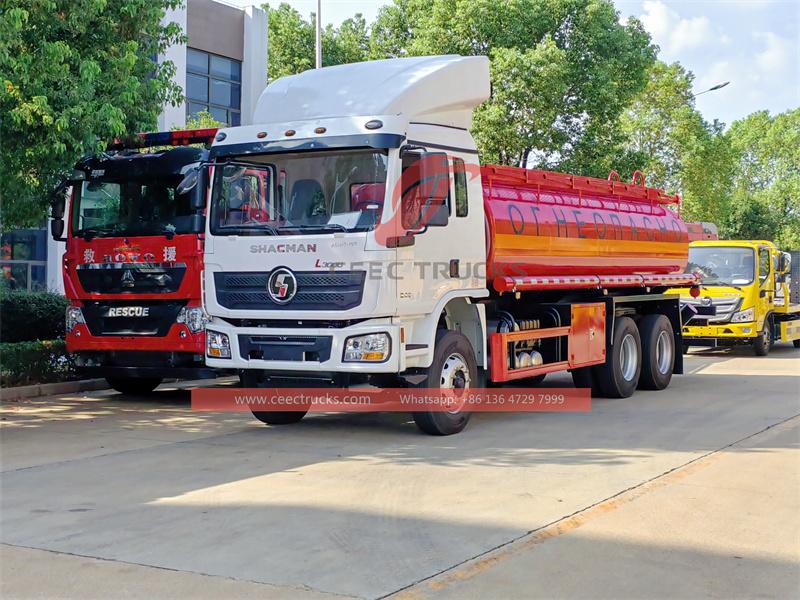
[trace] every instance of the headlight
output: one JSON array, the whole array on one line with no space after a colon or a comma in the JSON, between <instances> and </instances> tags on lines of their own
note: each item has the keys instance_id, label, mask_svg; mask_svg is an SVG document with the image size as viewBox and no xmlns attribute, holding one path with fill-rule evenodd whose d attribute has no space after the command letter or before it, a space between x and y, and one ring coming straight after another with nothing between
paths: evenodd
<instances>
[{"instance_id":1,"label":"headlight","mask_svg":"<svg viewBox=\"0 0 800 600\"><path fill-rule=\"evenodd\" d=\"M388 359L390 354L391 342L388 333L377 333L351 337L346 339L343 360L345 362L382 362Z\"/></svg>"},{"instance_id":2,"label":"headlight","mask_svg":"<svg viewBox=\"0 0 800 600\"><path fill-rule=\"evenodd\" d=\"M77 324L85 324L85 320L80 307L69 307L66 309L65 320L65 327L67 332L71 332Z\"/></svg>"},{"instance_id":3,"label":"headlight","mask_svg":"<svg viewBox=\"0 0 800 600\"><path fill-rule=\"evenodd\" d=\"M734 323L749 322L754 321L755 315L754 307L738 312L734 313L731 319L731 322Z\"/></svg>"},{"instance_id":4,"label":"headlight","mask_svg":"<svg viewBox=\"0 0 800 600\"><path fill-rule=\"evenodd\" d=\"M188 328L193 334L203 330L208 321L208 317L201 307L187 308L183 307L176 318L176 323L185 323Z\"/></svg>"},{"instance_id":5,"label":"headlight","mask_svg":"<svg viewBox=\"0 0 800 600\"><path fill-rule=\"evenodd\" d=\"M207 330L206 334L207 356L214 358L231 358L231 351L229 337L225 334Z\"/></svg>"}]
</instances>

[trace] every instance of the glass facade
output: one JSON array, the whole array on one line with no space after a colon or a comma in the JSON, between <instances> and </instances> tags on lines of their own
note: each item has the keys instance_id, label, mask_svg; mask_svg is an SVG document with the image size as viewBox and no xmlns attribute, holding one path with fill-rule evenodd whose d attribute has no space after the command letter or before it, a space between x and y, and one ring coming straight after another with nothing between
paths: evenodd
<instances>
[{"instance_id":1,"label":"glass facade","mask_svg":"<svg viewBox=\"0 0 800 600\"><path fill-rule=\"evenodd\" d=\"M194 49L187 48L187 81L186 86L187 108L187 118L203 111L208 111L217 120L232 126L240 126L241 94L241 62Z\"/></svg>"},{"instance_id":2,"label":"glass facade","mask_svg":"<svg viewBox=\"0 0 800 600\"><path fill-rule=\"evenodd\" d=\"M3 284L12 289L33 290L45 290L47 286L46 270L47 242L48 231L42 229L30 229L5 232L0 238L0 268Z\"/></svg>"}]
</instances>

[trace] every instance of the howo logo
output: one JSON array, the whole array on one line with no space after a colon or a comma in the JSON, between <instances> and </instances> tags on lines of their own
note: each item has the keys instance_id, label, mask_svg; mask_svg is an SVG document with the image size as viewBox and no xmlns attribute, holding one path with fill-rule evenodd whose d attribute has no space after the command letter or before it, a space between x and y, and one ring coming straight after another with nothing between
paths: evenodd
<instances>
[{"instance_id":1,"label":"howo logo","mask_svg":"<svg viewBox=\"0 0 800 600\"><path fill-rule=\"evenodd\" d=\"M267 283L267 291L272 301L281 305L289 303L294 297L297 291L297 282L295 276L289 269L281 267L272 271Z\"/></svg>"},{"instance_id":2,"label":"howo logo","mask_svg":"<svg viewBox=\"0 0 800 600\"><path fill-rule=\"evenodd\" d=\"M106 317L145 317L149 316L149 307L135 306L128 306L126 307L115 307L109 308L106 314Z\"/></svg>"}]
</instances>

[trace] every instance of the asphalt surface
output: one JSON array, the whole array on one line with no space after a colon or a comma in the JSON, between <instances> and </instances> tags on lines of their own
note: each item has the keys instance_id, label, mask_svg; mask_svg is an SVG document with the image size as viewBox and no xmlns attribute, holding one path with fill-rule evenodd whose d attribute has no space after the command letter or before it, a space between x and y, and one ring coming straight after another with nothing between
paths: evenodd
<instances>
[{"instance_id":1,"label":"asphalt surface","mask_svg":"<svg viewBox=\"0 0 800 600\"><path fill-rule=\"evenodd\" d=\"M484 414L475 416L465 432L446 438L424 436L405 415L315 415L294 426L266 427L244 414L192 413L185 388L164 386L149 398L130 398L109 391L2 404L0 448L0 587L2 598L264 598L404 597L491 598L800 597L800 351L781 344L766 358L754 358L748 350L694 352L687 358L687 373L662 392L639 392L628 400L594 400L591 414ZM547 385L570 386L569 377L549 377Z\"/></svg>"}]
</instances>

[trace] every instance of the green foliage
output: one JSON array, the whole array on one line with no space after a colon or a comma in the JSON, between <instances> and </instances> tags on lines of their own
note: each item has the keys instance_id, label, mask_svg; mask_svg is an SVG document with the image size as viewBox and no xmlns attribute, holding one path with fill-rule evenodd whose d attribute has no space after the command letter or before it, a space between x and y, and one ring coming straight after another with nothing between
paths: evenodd
<instances>
[{"instance_id":1,"label":"green foliage","mask_svg":"<svg viewBox=\"0 0 800 600\"><path fill-rule=\"evenodd\" d=\"M63 338L65 333L65 311L68 305L68 301L63 295L47 292L37 292L15 291L0 289L0 341L9 343L27 341Z\"/></svg>"},{"instance_id":2,"label":"green foliage","mask_svg":"<svg viewBox=\"0 0 800 600\"><path fill-rule=\"evenodd\" d=\"M737 159L729 210L722 224L721 233L730 238L756 238L773 240L782 249L800 249L800 107L771 117L765 110L754 113L743 119L733 123L728 134L731 146Z\"/></svg>"},{"instance_id":3,"label":"green foliage","mask_svg":"<svg viewBox=\"0 0 800 600\"><path fill-rule=\"evenodd\" d=\"M66 353L66 345L64 340L48 340L44 341L28 341L13 343L0 343L0 385L4 387L64 381L77 378L73 359Z\"/></svg>"},{"instance_id":4,"label":"green foliage","mask_svg":"<svg viewBox=\"0 0 800 600\"><path fill-rule=\"evenodd\" d=\"M654 64L649 71L647 84L621 116L620 129L624 137L623 152L633 158L631 166L645 172L648 184L675 193L682 193L684 216L687 220L703 220L719 223L725 213L733 169L733 155L719 123L709 125L695 108L692 90L693 75L677 63L668 65L659 61ZM626 178L633 174L623 167L619 171Z\"/></svg>"},{"instance_id":5,"label":"green foliage","mask_svg":"<svg viewBox=\"0 0 800 600\"><path fill-rule=\"evenodd\" d=\"M166 9L179 6L182 0L5 0L0 11L0 195L3 202L2 226L6 227L38 224L44 216L49 193L82 154L102 148L102 141L127 132L152 129L164 103L178 101L181 91L171 80L175 67L171 62L156 64L151 57L183 38L180 28L175 22L164 26L161 21Z\"/></svg>"},{"instance_id":6,"label":"green foliage","mask_svg":"<svg viewBox=\"0 0 800 600\"><path fill-rule=\"evenodd\" d=\"M213 118L209 111L203 110L187 118L185 126L176 126L172 128L173 130L219 128L228 126L226 124Z\"/></svg>"}]
</instances>

